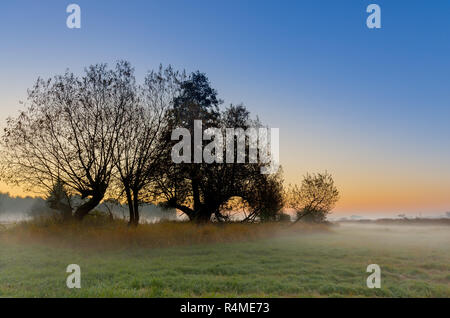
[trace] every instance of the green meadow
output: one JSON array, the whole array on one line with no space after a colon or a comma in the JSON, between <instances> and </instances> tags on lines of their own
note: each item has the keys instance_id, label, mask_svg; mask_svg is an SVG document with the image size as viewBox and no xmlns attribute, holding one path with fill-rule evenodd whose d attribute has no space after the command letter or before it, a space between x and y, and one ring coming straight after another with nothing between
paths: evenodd
<instances>
[{"instance_id":1,"label":"green meadow","mask_svg":"<svg viewBox=\"0 0 450 318\"><path fill-rule=\"evenodd\" d=\"M7 233L0 237L0 297L7 297L450 297L450 226L397 226L340 224L325 231L282 230L270 235L237 240L178 244L155 246L136 243L118 244L103 247L89 246L67 246L49 241L12 239ZM66 266L73 263L81 266L81 289L70 289L66 287ZM370 274L365 272L368 264L378 264L381 268L381 289L368 289L365 281ZM14 232L13 227L2 232Z\"/></svg>"}]
</instances>

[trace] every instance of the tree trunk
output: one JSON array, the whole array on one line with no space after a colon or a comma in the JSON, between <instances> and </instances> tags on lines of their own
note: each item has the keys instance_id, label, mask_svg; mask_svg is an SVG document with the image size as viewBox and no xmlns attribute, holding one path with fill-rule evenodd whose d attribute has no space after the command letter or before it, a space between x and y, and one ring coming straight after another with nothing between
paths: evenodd
<instances>
[{"instance_id":1,"label":"tree trunk","mask_svg":"<svg viewBox=\"0 0 450 318\"><path fill-rule=\"evenodd\" d=\"M134 190L136 191L133 191L133 203L134 217L134 221L133 225L137 226L139 223L140 216L139 213L139 202L138 191Z\"/></svg>"},{"instance_id":2,"label":"tree trunk","mask_svg":"<svg viewBox=\"0 0 450 318\"><path fill-rule=\"evenodd\" d=\"M207 208L209 207L202 205L198 210L194 211L193 216L190 220L200 224L205 223L207 223L211 221L211 217L214 211L213 209Z\"/></svg>"},{"instance_id":3,"label":"tree trunk","mask_svg":"<svg viewBox=\"0 0 450 318\"><path fill-rule=\"evenodd\" d=\"M200 197L199 185L195 177L192 177L192 182L193 200L193 207L194 211L195 211L201 208Z\"/></svg>"},{"instance_id":4,"label":"tree trunk","mask_svg":"<svg viewBox=\"0 0 450 318\"><path fill-rule=\"evenodd\" d=\"M191 220L192 220L194 215L194 211L190 208L182 205L177 204L173 204L175 205L170 206L181 211L187 215L190 221Z\"/></svg>"},{"instance_id":5,"label":"tree trunk","mask_svg":"<svg viewBox=\"0 0 450 318\"><path fill-rule=\"evenodd\" d=\"M78 207L74 214L75 218L76 218L81 221L84 217L100 203L103 197L103 195L95 195L85 203Z\"/></svg>"},{"instance_id":6,"label":"tree trunk","mask_svg":"<svg viewBox=\"0 0 450 318\"><path fill-rule=\"evenodd\" d=\"M129 220L128 225L133 225L135 221L134 207L132 198L131 193L132 192L128 189L126 189L125 192L126 192L127 202L129 209Z\"/></svg>"}]
</instances>

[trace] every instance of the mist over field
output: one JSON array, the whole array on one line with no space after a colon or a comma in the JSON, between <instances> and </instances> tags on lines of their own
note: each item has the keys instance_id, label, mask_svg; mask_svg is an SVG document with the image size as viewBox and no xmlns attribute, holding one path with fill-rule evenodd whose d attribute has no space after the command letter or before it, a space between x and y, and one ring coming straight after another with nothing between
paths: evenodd
<instances>
[{"instance_id":1,"label":"mist over field","mask_svg":"<svg viewBox=\"0 0 450 318\"><path fill-rule=\"evenodd\" d=\"M385 248L391 247L421 249L431 247L429 248L445 249L450 253L450 226L446 225L394 225L388 224L386 225L372 224L340 223L336 231L338 238L350 245L361 246L375 246Z\"/></svg>"},{"instance_id":2,"label":"mist over field","mask_svg":"<svg viewBox=\"0 0 450 318\"><path fill-rule=\"evenodd\" d=\"M0 278L0 296L57 297L343 297L450 297L450 225L407 225L343 223L330 226L299 224L292 225L262 224L196 225L184 222L144 224L133 230L124 225L49 226L45 230L32 224L21 224L0 230L0 264L3 274ZM78 290L67 289L65 285L65 267L73 263L80 265L82 272L82 288ZM369 289L366 285L367 274L366 269L369 264L378 264L381 270L381 289Z\"/></svg>"},{"instance_id":3,"label":"mist over field","mask_svg":"<svg viewBox=\"0 0 450 318\"><path fill-rule=\"evenodd\" d=\"M29 221L37 216L52 212L59 213L49 208L45 200L39 197L26 197L12 196L7 193L0 193L0 223L14 223L24 221ZM166 210L152 204L142 205L142 222L149 222L151 223L163 220L172 220L177 219L176 211L172 209ZM116 219L125 219L127 216L127 207L119 204L113 205L104 202L96 208L96 211L107 214L110 212Z\"/></svg>"}]
</instances>

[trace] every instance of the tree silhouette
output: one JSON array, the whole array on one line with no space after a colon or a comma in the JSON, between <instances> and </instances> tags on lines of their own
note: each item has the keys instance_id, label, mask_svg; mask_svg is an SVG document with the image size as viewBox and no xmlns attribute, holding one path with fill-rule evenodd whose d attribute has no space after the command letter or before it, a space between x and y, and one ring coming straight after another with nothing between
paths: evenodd
<instances>
[{"instance_id":1,"label":"tree silhouette","mask_svg":"<svg viewBox=\"0 0 450 318\"><path fill-rule=\"evenodd\" d=\"M129 223L135 225L139 224L139 206L146 198L144 189L150 187L159 172L159 167L162 163L163 153L168 151L164 138L167 133L167 111L173 106L173 102L179 91L179 84L183 76L169 67L164 70L161 66L158 72L152 72L147 75L144 86L135 89L134 103L128 107L124 113L124 124L120 128L119 138L114 151L114 163L117 170L117 185L121 192L125 193L129 209Z\"/></svg>"},{"instance_id":2,"label":"tree silhouette","mask_svg":"<svg viewBox=\"0 0 450 318\"><path fill-rule=\"evenodd\" d=\"M295 210L297 214L297 221L301 220L316 222L322 222L326 220L326 217L334 207L339 198L339 192L335 186L332 176L327 172L324 173L310 174L305 175L300 187L296 185L290 188L288 195L289 206Z\"/></svg>"},{"instance_id":3,"label":"tree silhouette","mask_svg":"<svg viewBox=\"0 0 450 318\"><path fill-rule=\"evenodd\" d=\"M214 215L216 220L225 222L228 218L222 213L231 198L238 197L245 201L252 210L247 220L274 220L282 205L282 184L281 171L273 175L261 174L261 168L271 163L250 162L250 153L246 152L243 159L236 149L231 154L231 162L174 163L171 157L173 146L178 142L170 140L174 128L184 127L194 136L194 120L201 120L204 129L214 128L226 136L228 127L245 129L263 127L259 120L252 120L247 109L242 105L219 109L222 102L204 74L198 72L192 73L189 77L168 67L148 74L143 85L136 85L134 70L127 61L119 61L112 70L105 64L89 66L80 78L69 72L47 80L39 79L29 92L25 110L16 117L9 117L2 139L1 176L5 182L22 185L27 189L47 193L57 188L70 196L78 195L82 201L74 209L73 215L81 220L107 197L126 199L130 216L130 224L138 225L139 221L139 205L145 203L161 203L165 207L179 209L195 222L207 222ZM244 136L245 146L248 147L256 142ZM58 209L63 209L59 199L54 202ZM233 143L241 137L231 135ZM70 204L62 210L69 214ZM195 144L192 138L191 149L195 150ZM200 140L201 149L207 142Z\"/></svg>"},{"instance_id":4,"label":"tree silhouette","mask_svg":"<svg viewBox=\"0 0 450 318\"><path fill-rule=\"evenodd\" d=\"M278 180L278 186L273 186L279 178L268 175L261 174L261 163L249 163L247 152L245 163L237 163L237 152L235 148L233 162L220 163L216 162L208 163L173 163L168 152L165 164L162 168L157 184L153 187L156 197L165 198L165 206L178 209L187 215L190 220L201 223L210 221L213 214L218 221L226 221L227 217L222 212L224 207L231 198L238 197L249 203L253 209L252 215L259 217L270 209L274 209L275 213L280 209L277 204L271 206L272 202L259 200L263 197L264 192L273 198L277 197L276 192L280 191L281 184ZM181 93L174 103L174 108L170 113L169 126L173 129L184 126L194 137L194 120L201 120L204 130L213 127L220 129L225 137L227 128L241 128L245 130L250 127L262 125L257 121L251 120L248 112L244 106L231 106L222 111L218 110L221 103L217 96L217 92L210 87L210 83L205 75L197 72L192 74L186 81L181 84ZM191 137L191 149L195 151L196 145ZM174 145L173 141L167 135L167 144ZM206 142L201 140L200 145L202 149ZM247 139L246 143L247 147L249 143Z\"/></svg>"},{"instance_id":5,"label":"tree silhouette","mask_svg":"<svg viewBox=\"0 0 450 318\"><path fill-rule=\"evenodd\" d=\"M3 179L8 182L23 185L28 189L42 192L49 191L58 180L66 186L68 191L81 196L83 203L76 208L74 215L80 220L101 202L110 183L113 169L113 152L117 144L120 128L124 123L124 110L133 102L132 77L132 70L127 62L119 62L112 71L104 64L90 66L80 78L69 72L49 80L38 79L34 87L28 92L27 108L16 117L8 119L2 141L3 155Z\"/></svg>"}]
</instances>

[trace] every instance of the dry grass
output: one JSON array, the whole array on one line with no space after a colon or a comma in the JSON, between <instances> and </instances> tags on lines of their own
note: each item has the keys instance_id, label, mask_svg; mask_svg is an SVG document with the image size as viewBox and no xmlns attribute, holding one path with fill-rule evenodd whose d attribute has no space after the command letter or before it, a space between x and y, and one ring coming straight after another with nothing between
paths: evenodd
<instances>
[{"instance_id":1,"label":"dry grass","mask_svg":"<svg viewBox=\"0 0 450 318\"><path fill-rule=\"evenodd\" d=\"M198 244L246 241L294 232L305 233L329 230L329 226L321 225L298 224L291 226L281 223L245 224L240 223L218 224L209 224L199 225L187 222L163 222L151 224L141 224L137 228L128 226L126 222L119 220L109 220L98 218L88 218L81 223L76 221L67 223L62 223L50 218L21 222L0 231L0 238L5 241L24 243L42 243L60 247L75 247L109 249L131 247L165 247Z\"/></svg>"}]
</instances>

